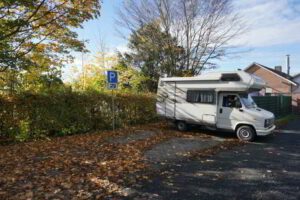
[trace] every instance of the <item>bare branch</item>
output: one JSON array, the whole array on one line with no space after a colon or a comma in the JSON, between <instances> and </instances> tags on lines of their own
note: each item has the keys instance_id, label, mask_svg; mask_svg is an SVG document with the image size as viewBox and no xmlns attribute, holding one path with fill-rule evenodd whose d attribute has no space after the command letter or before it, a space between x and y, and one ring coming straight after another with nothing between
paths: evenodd
<instances>
[{"instance_id":1,"label":"bare branch","mask_svg":"<svg viewBox=\"0 0 300 200\"><path fill-rule=\"evenodd\" d=\"M180 47L184 48L185 52L180 61L174 61L175 67L180 70L191 70L193 74L198 74L204 69L206 65L214 65L214 60L219 59L226 55L227 50L231 48L228 44L242 33L240 23L239 16L232 12L231 0L171 0L146 0L142 1L136 0L127 0L120 11L118 21L119 25L132 33L147 24L154 21L158 20L161 26L162 30L174 37Z\"/></svg>"}]
</instances>

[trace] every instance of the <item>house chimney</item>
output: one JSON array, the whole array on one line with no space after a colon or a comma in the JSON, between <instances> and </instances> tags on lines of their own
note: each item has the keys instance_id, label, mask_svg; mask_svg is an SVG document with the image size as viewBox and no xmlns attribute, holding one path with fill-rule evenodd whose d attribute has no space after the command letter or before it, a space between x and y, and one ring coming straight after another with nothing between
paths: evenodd
<instances>
[{"instance_id":1,"label":"house chimney","mask_svg":"<svg viewBox=\"0 0 300 200\"><path fill-rule=\"evenodd\" d=\"M281 72L282 72L282 66L275 66L275 70Z\"/></svg>"},{"instance_id":2,"label":"house chimney","mask_svg":"<svg viewBox=\"0 0 300 200\"><path fill-rule=\"evenodd\" d=\"M285 55L287 56L287 60L286 61L287 63L286 62L287 67L287 74L290 75L290 55L288 54L289 55Z\"/></svg>"}]
</instances>

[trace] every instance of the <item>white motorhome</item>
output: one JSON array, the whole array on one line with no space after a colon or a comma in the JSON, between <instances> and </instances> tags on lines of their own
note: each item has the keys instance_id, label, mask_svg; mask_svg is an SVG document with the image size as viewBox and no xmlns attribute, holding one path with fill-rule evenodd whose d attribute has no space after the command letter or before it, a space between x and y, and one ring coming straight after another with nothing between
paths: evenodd
<instances>
[{"instance_id":1,"label":"white motorhome","mask_svg":"<svg viewBox=\"0 0 300 200\"><path fill-rule=\"evenodd\" d=\"M274 121L274 114L270 112L257 107L255 103L252 99L249 93L261 90L266 84L263 80L258 77L249 74L243 71L237 71L233 72L214 72L194 77L173 77L161 78L158 83L157 100L156 107L158 115L171 119L175 122L178 129L182 131L186 130L189 124L198 124L207 126L216 129L222 129L235 131L239 139L245 141L253 141L256 135L262 136L270 134L275 128Z\"/></svg>"}]
</instances>

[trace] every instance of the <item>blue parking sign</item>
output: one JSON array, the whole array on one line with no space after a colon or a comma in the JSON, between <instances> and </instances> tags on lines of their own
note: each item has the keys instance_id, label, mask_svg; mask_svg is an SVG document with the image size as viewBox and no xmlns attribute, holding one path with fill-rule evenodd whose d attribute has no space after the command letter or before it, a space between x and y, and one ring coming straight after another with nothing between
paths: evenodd
<instances>
[{"instance_id":1,"label":"blue parking sign","mask_svg":"<svg viewBox=\"0 0 300 200\"><path fill-rule=\"evenodd\" d=\"M114 84L118 83L118 75L117 71L107 71L107 82L110 83L116 83Z\"/></svg>"}]
</instances>

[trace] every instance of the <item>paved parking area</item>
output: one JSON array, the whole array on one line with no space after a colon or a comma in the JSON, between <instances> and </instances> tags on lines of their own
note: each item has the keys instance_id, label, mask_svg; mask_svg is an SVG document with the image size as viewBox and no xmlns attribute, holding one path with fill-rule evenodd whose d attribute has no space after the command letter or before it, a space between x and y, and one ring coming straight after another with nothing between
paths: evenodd
<instances>
[{"instance_id":1,"label":"paved parking area","mask_svg":"<svg viewBox=\"0 0 300 200\"><path fill-rule=\"evenodd\" d=\"M242 199L268 199L272 200L287 199L295 200L300 198L300 136L297 132L300 128L300 120L296 120L281 129L290 131L286 132L283 131L267 137L258 138L256 142L237 147L231 150L225 151L213 156L206 157L202 157L195 159L182 159L169 161L169 164L159 169L156 174L151 180L140 183L140 187L134 188L141 194L147 194L147 196L140 195L135 197L135 199L146 199L150 197L153 199Z\"/></svg>"},{"instance_id":2,"label":"paved parking area","mask_svg":"<svg viewBox=\"0 0 300 200\"><path fill-rule=\"evenodd\" d=\"M170 162L179 161L189 156L191 152L195 151L199 151L208 148L212 148L217 145L224 141L224 139L215 137L208 138L194 137L191 137L187 138L173 138L162 143L156 145L151 149L145 152L145 156L149 162L153 165L159 165L162 163L164 164Z\"/></svg>"},{"instance_id":3,"label":"paved parking area","mask_svg":"<svg viewBox=\"0 0 300 200\"><path fill-rule=\"evenodd\" d=\"M202 131L197 129L184 133L176 131L164 123L125 129L123 131L95 133L24 143L0 146L0 199L133 199L137 200L188 199L300 199L300 149L299 140L300 120L291 123L272 136L258 138L254 143L239 143L233 133Z\"/></svg>"}]
</instances>

